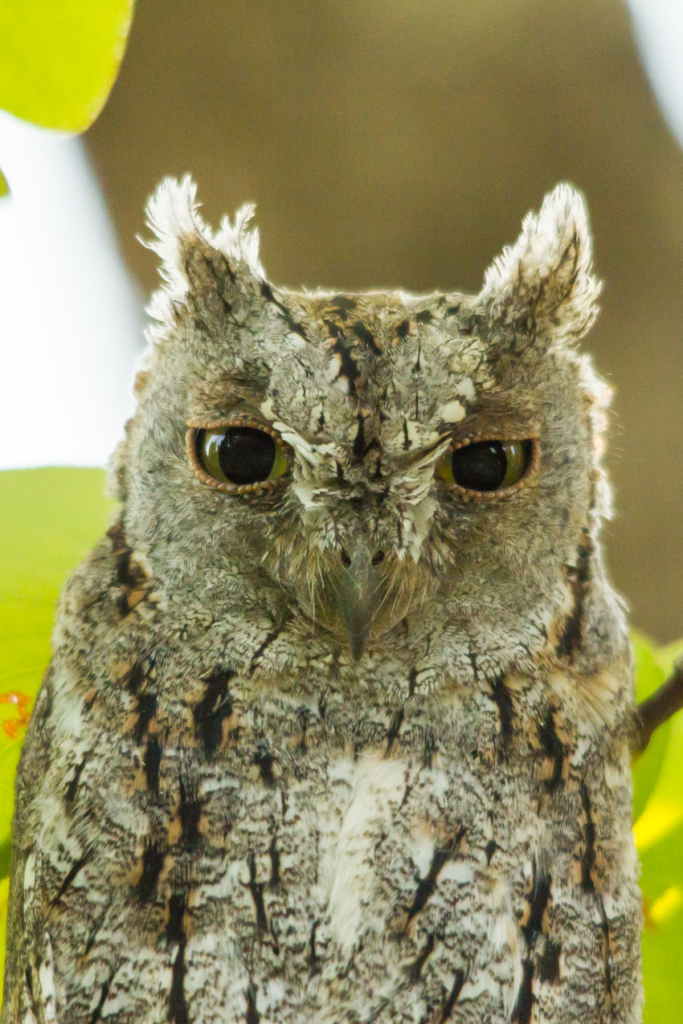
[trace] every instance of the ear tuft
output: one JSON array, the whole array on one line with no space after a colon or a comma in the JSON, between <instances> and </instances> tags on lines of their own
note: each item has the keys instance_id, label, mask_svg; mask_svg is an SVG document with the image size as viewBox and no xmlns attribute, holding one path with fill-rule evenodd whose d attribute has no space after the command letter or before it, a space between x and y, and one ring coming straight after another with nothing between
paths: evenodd
<instances>
[{"instance_id":1,"label":"ear tuft","mask_svg":"<svg viewBox=\"0 0 683 1024\"><path fill-rule=\"evenodd\" d=\"M214 238L214 245L228 256L246 263L253 276L260 280L265 280L265 273L259 261L259 236L258 229L247 230L247 226L253 217L256 208L254 203L246 203L236 212L233 225L227 216L222 219L219 231Z\"/></svg>"},{"instance_id":2,"label":"ear tuft","mask_svg":"<svg viewBox=\"0 0 683 1024\"><path fill-rule=\"evenodd\" d=\"M247 273L260 281L265 277L258 256L258 232L246 230L255 208L253 204L246 204L236 213L234 226L227 217L223 219L220 229L215 235L199 214L195 183L188 174L180 181L169 177L163 180L147 204L147 223L156 237L151 241L143 240L143 244L158 254L162 261L160 271L165 286L153 296L149 311L154 318L164 324L171 323L174 304L183 300L191 282L188 277L188 249L204 254L213 249L226 256L233 265L242 264Z\"/></svg>"},{"instance_id":3,"label":"ear tuft","mask_svg":"<svg viewBox=\"0 0 683 1024\"><path fill-rule=\"evenodd\" d=\"M527 215L518 241L496 259L486 274L484 287L479 299L493 321L523 330L536 338L540 335L558 341L576 341L590 328L597 314L596 300L601 286L591 273L592 248L586 209L581 193L569 185L561 183L545 198L540 213Z\"/></svg>"},{"instance_id":4,"label":"ear tuft","mask_svg":"<svg viewBox=\"0 0 683 1024\"><path fill-rule=\"evenodd\" d=\"M156 238L151 241L142 240L144 245L156 253L161 259L160 273L163 280L168 301L180 301L186 293L188 282L182 266L181 245L189 240L194 240L204 236L202 230L204 226L197 212L196 185L189 175L178 181L169 177L163 180L147 203L146 221ZM158 320L156 309L153 313Z\"/></svg>"}]
</instances>

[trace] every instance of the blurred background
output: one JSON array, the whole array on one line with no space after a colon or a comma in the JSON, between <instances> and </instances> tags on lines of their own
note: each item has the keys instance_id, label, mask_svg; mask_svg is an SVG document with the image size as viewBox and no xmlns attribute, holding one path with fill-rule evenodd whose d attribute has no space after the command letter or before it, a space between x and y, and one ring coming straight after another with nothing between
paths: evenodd
<instances>
[{"instance_id":1,"label":"blurred background","mask_svg":"<svg viewBox=\"0 0 683 1024\"><path fill-rule=\"evenodd\" d=\"M143 304L156 282L155 257L140 245L146 199L163 175L193 173L206 216L213 223L248 199L257 201L263 263L271 280L292 287L450 289L478 290L491 259L517 236L523 215L559 180L572 181L587 194L592 219L596 270L605 283L601 316L587 343L600 371L615 388L609 464L616 491L617 516L605 529L611 574L632 608L632 622L662 643L683 634L683 152L683 20L682 0L579 0L339 0L139 0L128 51L108 105L83 141L56 137L3 116L0 120L0 158L13 194L0 202L0 468L56 464L103 465L129 412L132 365L142 346Z\"/></svg>"}]
</instances>

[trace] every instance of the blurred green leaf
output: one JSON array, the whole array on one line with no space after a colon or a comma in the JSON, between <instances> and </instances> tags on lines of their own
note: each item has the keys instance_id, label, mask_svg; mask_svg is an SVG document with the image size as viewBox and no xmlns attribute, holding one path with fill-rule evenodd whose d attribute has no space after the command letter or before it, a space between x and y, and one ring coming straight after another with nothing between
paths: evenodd
<instances>
[{"instance_id":1,"label":"blurred green leaf","mask_svg":"<svg viewBox=\"0 0 683 1024\"><path fill-rule=\"evenodd\" d=\"M100 469L65 468L0 471L0 519L4 525L0 537L0 607L4 602L14 609L49 605L50 618L53 613L53 604L68 574L90 549L103 532L113 503L104 496L105 482L104 471Z\"/></svg>"},{"instance_id":2,"label":"blurred green leaf","mask_svg":"<svg viewBox=\"0 0 683 1024\"><path fill-rule=\"evenodd\" d=\"M42 126L72 132L83 132L98 116L111 90L124 52L133 12L134 0L3 0L0 9L0 106L21 118Z\"/></svg>"},{"instance_id":3,"label":"blurred green leaf","mask_svg":"<svg viewBox=\"0 0 683 1024\"><path fill-rule=\"evenodd\" d=\"M111 504L104 496L104 473L96 469L48 469L0 472L0 522L4 523L0 536L0 849L9 841L13 798L13 782L28 712L32 705L50 656L50 639L56 599L67 575L85 555L105 529Z\"/></svg>"},{"instance_id":4,"label":"blurred green leaf","mask_svg":"<svg viewBox=\"0 0 683 1024\"><path fill-rule=\"evenodd\" d=\"M666 646L655 650L655 655L664 673L667 678L672 672L675 664L679 659L683 658L683 639L672 643Z\"/></svg>"},{"instance_id":5,"label":"blurred green leaf","mask_svg":"<svg viewBox=\"0 0 683 1024\"><path fill-rule=\"evenodd\" d=\"M104 472L98 469L47 468L43 469L0 472L0 597L0 868L7 870L14 795L14 778L25 731L25 724L50 656L50 641L55 603L64 580L104 532L112 505L104 496ZM0 993L4 953L4 928L7 894L7 879L0 883Z\"/></svg>"},{"instance_id":6,"label":"blurred green leaf","mask_svg":"<svg viewBox=\"0 0 683 1024\"><path fill-rule=\"evenodd\" d=\"M646 1003L645 1024L672 1024L680 1019L680 994L676 981L683 953L683 821L660 840L640 851L642 866L641 886L643 890L645 917L645 927L643 935L643 968L645 983Z\"/></svg>"},{"instance_id":7,"label":"blurred green leaf","mask_svg":"<svg viewBox=\"0 0 683 1024\"><path fill-rule=\"evenodd\" d=\"M3 731L0 735L0 847L3 851L8 850L11 838L11 817L14 801L14 780L19 759L25 729L19 729L16 738L10 739Z\"/></svg>"},{"instance_id":8,"label":"blurred green leaf","mask_svg":"<svg viewBox=\"0 0 683 1024\"><path fill-rule=\"evenodd\" d=\"M659 774L642 813L635 822L634 829L638 848L641 853L662 840L683 822L683 722L680 712L669 721L669 735Z\"/></svg>"},{"instance_id":9,"label":"blurred green leaf","mask_svg":"<svg viewBox=\"0 0 683 1024\"><path fill-rule=\"evenodd\" d=\"M635 692L636 700L640 703L652 694L661 685L665 678L665 671L662 666L658 651L652 641L638 630L631 630L630 636L634 658Z\"/></svg>"},{"instance_id":10,"label":"blurred green leaf","mask_svg":"<svg viewBox=\"0 0 683 1024\"><path fill-rule=\"evenodd\" d=\"M643 966L646 999L645 1024L672 1024L680 1018L680 995L675 981L683 955L683 716L679 712L655 733L646 752L637 762L634 770L635 784L634 810L638 806L639 813L634 815L634 833L642 866L641 885L644 899L645 927L643 938ZM675 660L683 654L683 641L657 649L638 633L633 638L636 672L636 692L640 702L670 676Z\"/></svg>"},{"instance_id":11,"label":"blurred green leaf","mask_svg":"<svg viewBox=\"0 0 683 1024\"><path fill-rule=\"evenodd\" d=\"M7 181L4 175L0 169L0 198L8 194L9 192L9 186Z\"/></svg>"},{"instance_id":12,"label":"blurred green leaf","mask_svg":"<svg viewBox=\"0 0 683 1024\"><path fill-rule=\"evenodd\" d=\"M640 817L659 776L667 745L671 722L667 722L655 732L644 753L634 760L633 771L634 788L633 807L634 822ZM631 639L633 648L636 689L636 700L640 703L653 693L665 681L666 675L651 641L642 634L632 630Z\"/></svg>"},{"instance_id":13,"label":"blurred green leaf","mask_svg":"<svg viewBox=\"0 0 683 1024\"><path fill-rule=\"evenodd\" d=\"M680 711L657 730L649 744L655 747L659 770L652 786L651 774L645 775L648 763L649 747L640 760L646 762L641 785L640 797L646 791L646 784L650 785L646 801L638 814L634 814L634 831L638 848L641 854L661 841L683 822L683 715ZM656 677L656 671L652 666L651 657L656 662L662 683L670 674L675 661L683 652L683 642L677 642L664 648L648 650L645 639L636 634L634 638L634 650L636 654L636 670L642 671L642 679L636 674L636 693L639 701L651 692L649 687ZM661 735L666 735L666 743L660 759ZM634 776L640 771L640 763L636 762Z\"/></svg>"}]
</instances>

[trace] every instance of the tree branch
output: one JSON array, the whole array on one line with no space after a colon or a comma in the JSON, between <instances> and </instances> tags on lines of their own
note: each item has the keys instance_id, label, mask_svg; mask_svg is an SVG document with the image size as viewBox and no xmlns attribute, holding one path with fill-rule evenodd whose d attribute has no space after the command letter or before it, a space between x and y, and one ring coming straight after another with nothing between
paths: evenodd
<instances>
[{"instance_id":1,"label":"tree branch","mask_svg":"<svg viewBox=\"0 0 683 1024\"><path fill-rule=\"evenodd\" d=\"M653 694L638 706L636 717L636 737L633 750L633 754L640 754L645 750L655 730L683 707L683 662L680 662L675 668L668 680Z\"/></svg>"}]
</instances>

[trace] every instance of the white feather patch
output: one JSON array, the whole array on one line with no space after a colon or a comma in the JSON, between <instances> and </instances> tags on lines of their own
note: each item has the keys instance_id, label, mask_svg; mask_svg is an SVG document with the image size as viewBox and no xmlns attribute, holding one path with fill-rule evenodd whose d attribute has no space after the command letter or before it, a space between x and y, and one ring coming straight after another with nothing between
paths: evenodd
<instances>
[{"instance_id":1,"label":"white feather patch","mask_svg":"<svg viewBox=\"0 0 683 1024\"><path fill-rule=\"evenodd\" d=\"M494 1002L500 1000L500 985L487 971L481 970L475 980L466 981L459 994L459 1001L462 1002L475 999L486 992L493 997Z\"/></svg>"},{"instance_id":2,"label":"white feather patch","mask_svg":"<svg viewBox=\"0 0 683 1024\"><path fill-rule=\"evenodd\" d=\"M24 871L23 887L25 892L29 892L35 887L35 853L30 853L26 860Z\"/></svg>"},{"instance_id":3,"label":"white feather patch","mask_svg":"<svg viewBox=\"0 0 683 1024\"><path fill-rule=\"evenodd\" d=\"M437 412L437 417L447 423L453 423L461 421L466 416L466 411L463 405L457 400L453 400L441 406Z\"/></svg>"},{"instance_id":4,"label":"white feather patch","mask_svg":"<svg viewBox=\"0 0 683 1024\"><path fill-rule=\"evenodd\" d=\"M43 1016L44 1024L57 1024L56 1007L56 997L52 949L49 934L46 930L44 938L45 942L45 957L39 968L39 981L43 1006Z\"/></svg>"},{"instance_id":5,"label":"white feather patch","mask_svg":"<svg viewBox=\"0 0 683 1024\"><path fill-rule=\"evenodd\" d=\"M365 931L373 926L373 921L368 918L368 910L372 903L376 877L373 862L373 854L379 835L388 824L405 791L405 767L400 761L383 759L378 755L367 755L358 762L351 799L339 835L333 871L333 882L329 900L330 930L345 955L349 955ZM381 928L385 923L383 919L376 924Z\"/></svg>"}]
</instances>

